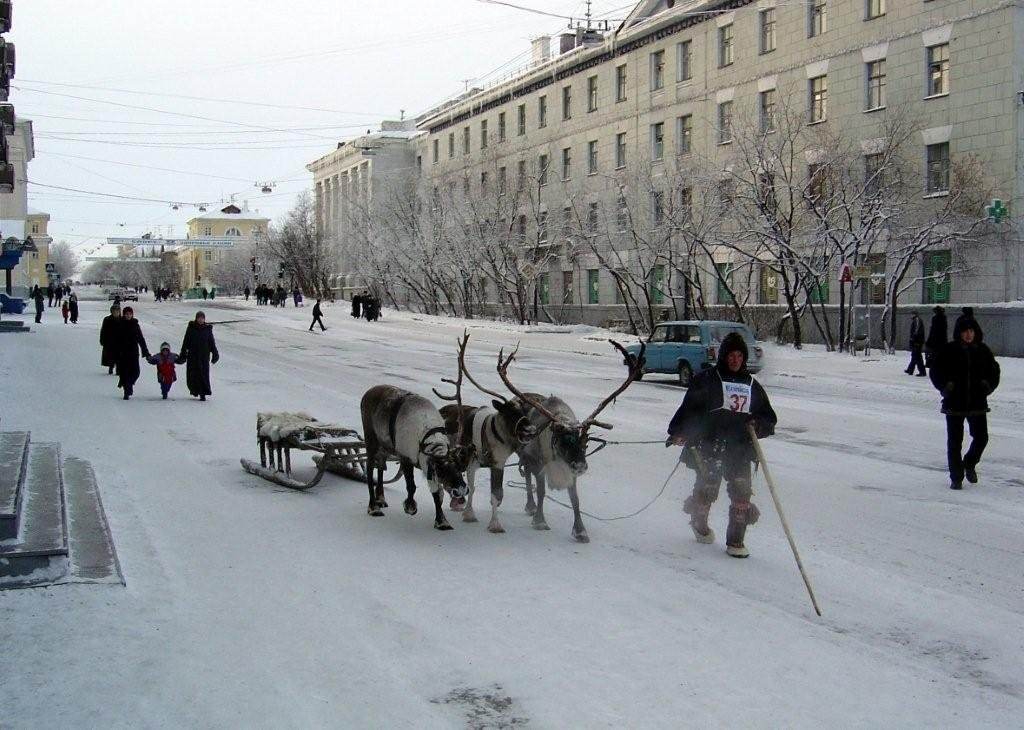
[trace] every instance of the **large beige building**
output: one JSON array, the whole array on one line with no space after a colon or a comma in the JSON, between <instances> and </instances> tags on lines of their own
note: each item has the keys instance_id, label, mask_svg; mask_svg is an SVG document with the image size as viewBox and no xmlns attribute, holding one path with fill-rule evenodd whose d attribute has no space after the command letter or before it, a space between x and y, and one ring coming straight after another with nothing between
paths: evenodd
<instances>
[{"instance_id":1,"label":"large beige building","mask_svg":"<svg viewBox=\"0 0 1024 730\"><path fill-rule=\"evenodd\" d=\"M28 233L26 224L29 215L27 187L28 183L28 163L35 157L33 125L30 119L17 119L13 135L8 136L9 152L9 162L13 165L15 174L14 190L10 193L0 193L0 238L5 240L12 237L23 240ZM11 284L16 287L30 288L34 283L46 283L45 274L41 282L33 279L34 270L33 263L38 263L38 257L34 258L32 252L24 252L17 266L11 271Z\"/></svg>"},{"instance_id":2,"label":"large beige building","mask_svg":"<svg viewBox=\"0 0 1024 730\"><path fill-rule=\"evenodd\" d=\"M535 44L532 67L499 84L464 95L421 117L406 154L429 186L465 189L467 195L483 196L527 178L540 188L527 226L557 230L569 190L596 214L615 215L618 191L640 170L656 179L672 180L697 157L726 168L737 150L733 130L743 119L757 125L783 106L802 109L808 126L828 125L856 143L868 164L887 123L897 115L913 119L917 130L909 143L918 161L921 200L940 200L949 193L951 169L970 154L983 161L993 194L1013 213L1024 209L1024 6L1012 0L820 0L794 3L781 0L654 0L638 3L623 24L606 32L563 36L553 57L544 38ZM1024 298L1021 246L1012 228L996 229L997 244L978 251L972 264L950 277L936 278L928 274L949 266L950 251L928 250L915 264L920 284L904 294L903 302L997 302ZM581 258L555 257L544 264L544 298L588 304L615 304L616 290L610 273L584 254ZM320 177L326 158L310 166L316 177L318 211L327 226L347 204L348 183ZM754 273L752 302L777 302L777 283ZM808 150L799 150L798 164L814 165ZM729 253L720 253L715 266L728 266Z\"/></svg>"},{"instance_id":3,"label":"large beige building","mask_svg":"<svg viewBox=\"0 0 1024 730\"><path fill-rule=\"evenodd\" d=\"M256 211L250 211L244 202L241 207L230 202L214 211L189 219L188 224L188 239L219 238L237 238L240 244L262 238L267 234L270 220ZM183 288L216 286L217 282L211 279L210 270L225 255L223 246L207 246L197 245L193 247L179 247L176 254L179 270L179 281Z\"/></svg>"}]
</instances>

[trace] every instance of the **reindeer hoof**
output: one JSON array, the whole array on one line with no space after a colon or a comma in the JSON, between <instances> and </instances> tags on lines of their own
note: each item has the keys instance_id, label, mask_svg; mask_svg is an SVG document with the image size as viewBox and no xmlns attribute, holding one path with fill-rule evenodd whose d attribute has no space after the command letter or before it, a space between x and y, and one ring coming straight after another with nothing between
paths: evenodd
<instances>
[{"instance_id":1,"label":"reindeer hoof","mask_svg":"<svg viewBox=\"0 0 1024 730\"><path fill-rule=\"evenodd\" d=\"M409 515L413 515L417 514L418 510L417 504L414 500L408 499L410 500L405 500L403 504L405 513Z\"/></svg>"},{"instance_id":2,"label":"reindeer hoof","mask_svg":"<svg viewBox=\"0 0 1024 730\"><path fill-rule=\"evenodd\" d=\"M583 543L589 543L590 539L586 531L581 531L573 534L574 539L578 542Z\"/></svg>"},{"instance_id":3,"label":"reindeer hoof","mask_svg":"<svg viewBox=\"0 0 1024 730\"><path fill-rule=\"evenodd\" d=\"M478 521L475 511L471 508L467 508L462 512L463 521L469 523L474 523Z\"/></svg>"},{"instance_id":4,"label":"reindeer hoof","mask_svg":"<svg viewBox=\"0 0 1024 730\"><path fill-rule=\"evenodd\" d=\"M450 509L453 511L462 511L466 504L466 499L458 497L452 497L450 501Z\"/></svg>"},{"instance_id":5,"label":"reindeer hoof","mask_svg":"<svg viewBox=\"0 0 1024 730\"><path fill-rule=\"evenodd\" d=\"M550 530L550 528L546 522L541 521L541 522L532 522L532 528L536 530L540 530L545 531Z\"/></svg>"},{"instance_id":6,"label":"reindeer hoof","mask_svg":"<svg viewBox=\"0 0 1024 730\"><path fill-rule=\"evenodd\" d=\"M502 534L506 532L504 528L499 521L495 519L496 520L492 520L488 526L488 531L495 534Z\"/></svg>"},{"instance_id":7,"label":"reindeer hoof","mask_svg":"<svg viewBox=\"0 0 1024 730\"><path fill-rule=\"evenodd\" d=\"M445 520L443 521L435 521L434 527L438 530L443 531L450 531L454 528Z\"/></svg>"},{"instance_id":8,"label":"reindeer hoof","mask_svg":"<svg viewBox=\"0 0 1024 730\"><path fill-rule=\"evenodd\" d=\"M367 510L367 514L373 517L383 517L384 515L383 511L377 506L370 506Z\"/></svg>"},{"instance_id":9,"label":"reindeer hoof","mask_svg":"<svg viewBox=\"0 0 1024 730\"><path fill-rule=\"evenodd\" d=\"M532 503L528 503L525 507L524 511L527 515L532 516L536 513L536 505Z\"/></svg>"},{"instance_id":10,"label":"reindeer hoof","mask_svg":"<svg viewBox=\"0 0 1024 730\"><path fill-rule=\"evenodd\" d=\"M384 500L383 499L378 502L379 507L382 508L387 508L389 507L388 503Z\"/></svg>"}]
</instances>

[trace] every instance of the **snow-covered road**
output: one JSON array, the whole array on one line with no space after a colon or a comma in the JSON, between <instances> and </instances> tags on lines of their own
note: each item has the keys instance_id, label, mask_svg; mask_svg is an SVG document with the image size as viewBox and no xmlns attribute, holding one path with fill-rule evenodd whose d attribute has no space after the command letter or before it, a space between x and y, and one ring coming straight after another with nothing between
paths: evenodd
<instances>
[{"instance_id":1,"label":"snow-covered road","mask_svg":"<svg viewBox=\"0 0 1024 730\"><path fill-rule=\"evenodd\" d=\"M450 514L455 532L435 532L430 508L411 518L402 513L396 489L385 519L367 517L365 486L329 475L308 494L281 489L242 472L239 457L254 458L257 410L305 410L322 419L359 425L358 400L370 385L386 382L423 393L455 373L455 341L463 323L389 312L376 325L351 319L341 305L325 307L326 334L307 333L311 308L276 310L220 299L203 303L222 354L206 404L188 398L182 367L169 402L161 402L153 368L145 365L135 398L126 404L99 362L98 325L107 303L83 301L82 323L64 326L53 311L27 335L7 335L0 343L0 428L62 443L63 453L90 459L96 472L128 587L76 585L0 593L0 727L531 727L544 728L815 727L1019 727L1024 716L1024 539L1024 362L1005 359L979 485L951 493L944 467L944 423L929 381L903 375L904 356L863 358L769 348L764 382L780 417L779 433L764 446L825 617L815 617L761 477L754 484L764 518L747 532L752 558L741 562L693 540L680 506L693 474L681 471L662 497L637 517L607 522L585 517L592 543L573 543L569 511L548 505L549 533L531 530L521 490L506 489L502 536ZM559 393L583 417L622 380L622 361L595 332L540 330L471 322L470 368L493 387L496 351L523 342L511 376L522 388ZM675 464L676 451L649 445L611 447L592 457L580 494L584 509L603 518L626 515L652 499ZM668 380L647 376L604 412L617 440L661 439L683 392ZM175 350L197 304L142 302L135 308L151 349L167 339ZM716 532L724 535L725 495L711 513Z\"/></svg>"}]
</instances>

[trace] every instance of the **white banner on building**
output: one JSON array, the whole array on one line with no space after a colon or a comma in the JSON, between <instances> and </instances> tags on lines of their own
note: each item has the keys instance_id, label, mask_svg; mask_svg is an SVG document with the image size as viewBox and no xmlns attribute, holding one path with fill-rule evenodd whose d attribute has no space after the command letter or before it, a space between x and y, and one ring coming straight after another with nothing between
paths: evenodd
<instances>
[{"instance_id":1,"label":"white banner on building","mask_svg":"<svg viewBox=\"0 0 1024 730\"><path fill-rule=\"evenodd\" d=\"M112 245L141 247L150 246L164 246L210 248L224 248L233 247L239 243L247 242L251 239L243 237L230 237L204 237L185 239L157 239L135 238L108 238L107 243Z\"/></svg>"}]
</instances>

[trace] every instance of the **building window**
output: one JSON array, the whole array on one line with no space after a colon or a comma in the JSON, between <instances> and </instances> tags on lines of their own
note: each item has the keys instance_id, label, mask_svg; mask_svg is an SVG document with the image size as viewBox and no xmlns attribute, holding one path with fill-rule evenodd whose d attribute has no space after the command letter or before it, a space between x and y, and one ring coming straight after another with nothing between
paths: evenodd
<instances>
[{"instance_id":1,"label":"building window","mask_svg":"<svg viewBox=\"0 0 1024 730\"><path fill-rule=\"evenodd\" d=\"M727 263L716 263L715 266L717 272L716 281L716 300L718 304L734 304L734 299L731 293L733 273L731 264Z\"/></svg>"},{"instance_id":2,"label":"building window","mask_svg":"<svg viewBox=\"0 0 1024 730\"><path fill-rule=\"evenodd\" d=\"M923 264L924 284L923 299L925 304L946 304L950 303L951 285L952 253L948 250L925 251Z\"/></svg>"},{"instance_id":3,"label":"building window","mask_svg":"<svg viewBox=\"0 0 1024 730\"><path fill-rule=\"evenodd\" d=\"M809 111L810 123L814 123L824 121L827 117L827 76L819 76L809 80L810 109Z\"/></svg>"},{"instance_id":4,"label":"building window","mask_svg":"<svg viewBox=\"0 0 1024 730\"><path fill-rule=\"evenodd\" d=\"M617 199L616 218L616 223L617 229L620 233L624 233L628 231L629 217L629 213L628 204L624 193L620 191Z\"/></svg>"},{"instance_id":5,"label":"building window","mask_svg":"<svg viewBox=\"0 0 1024 730\"><path fill-rule=\"evenodd\" d=\"M886 11L886 0L866 0L866 12L865 17L869 20L885 15Z\"/></svg>"},{"instance_id":6,"label":"building window","mask_svg":"<svg viewBox=\"0 0 1024 730\"><path fill-rule=\"evenodd\" d=\"M626 133L617 133L615 140L615 161L616 169L620 169L626 167Z\"/></svg>"},{"instance_id":7,"label":"building window","mask_svg":"<svg viewBox=\"0 0 1024 730\"><path fill-rule=\"evenodd\" d=\"M652 267L649 276L649 288L651 296L651 303L658 305L663 304L665 297L665 266L660 264Z\"/></svg>"},{"instance_id":8,"label":"building window","mask_svg":"<svg viewBox=\"0 0 1024 730\"><path fill-rule=\"evenodd\" d=\"M506 117L506 112L500 112L498 116L498 141L503 142L507 140Z\"/></svg>"},{"instance_id":9,"label":"building window","mask_svg":"<svg viewBox=\"0 0 1024 730\"><path fill-rule=\"evenodd\" d=\"M517 220L517 227L516 234L520 241L525 241L527 230L527 217L525 214L521 214Z\"/></svg>"},{"instance_id":10,"label":"building window","mask_svg":"<svg viewBox=\"0 0 1024 730\"><path fill-rule=\"evenodd\" d=\"M827 175L825 166L821 164L808 164L807 183L807 197L809 205L813 208L822 204L825 200L828 194L827 187Z\"/></svg>"},{"instance_id":11,"label":"building window","mask_svg":"<svg viewBox=\"0 0 1024 730\"><path fill-rule=\"evenodd\" d=\"M561 177L565 182L571 178L571 163L572 161L571 148L563 148L561 155Z\"/></svg>"},{"instance_id":12,"label":"building window","mask_svg":"<svg viewBox=\"0 0 1024 730\"><path fill-rule=\"evenodd\" d=\"M563 120L570 120L572 117L572 86L565 86L562 90L562 116Z\"/></svg>"},{"instance_id":13,"label":"building window","mask_svg":"<svg viewBox=\"0 0 1024 730\"><path fill-rule=\"evenodd\" d=\"M662 89L664 85L665 51L661 50L650 54L650 90L654 91Z\"/></svg>"},{"instance_id":14,"label":"building window","mask_svg":"<svg viewBox=\"0 0 1024 730\"><path fill-rule=\"evenodd\" d=\"M464 197L468 198L471 192L471 188L470 179L467 173L463 178L463 193Z\"/></svg>"},{"instance_id":15,"label":"building window","mask_svg":"<svg viewBox=\"0 0 1024 730\"><path fill-rule=\"evenodd\" d=\"M480 172L480 183L481 191L484 195L488 194L489 190L489 175L487 171Z\"/></svg>"},{"instance_id":16,"label":"building window","mask_svg":"<svg viewBox=\"0 0 1024 730\"><path fill-rule=\"evenodd\" d=\"M489 141L488 136L488 121L482 119L480 129L480 143L481 149L487 149Z\"/></svg>"},{"instance_id":17,"label":"building window","mask_svg":"<svg viewBox=\"0 0 1024 730\"><path fill-rule=\"evenodd\" d=\"M692 115L688 114L677 118L677 153L681 155L692 153L692 145L693 123Z\"/></svg>"},{"instance_id":18,"label":"building window","mask_svg":"<svg viewBox=\"0 0 1024 730\"><path fill-rule=\"evenodd\" d=\"M626 86L627 82L627 64L623 64L616 67L616 72L615 76L616 80L616 102L622 102L626 100L627 96L627 90Z\"/></svg>"},{"instance_id":19,"label":"building window","mask_svg":"<svg viewBox=\"0 0 1024 730\"><path fill-rule=\"evenodd\" d=\"M677 56L677 82L683 82L692 79L692 41L686 40L676 44Z\"/></svg>"},{"instance_id":20,"label":"building window","mask_svg":"<svg viewBox=\"0 0 1024 730\"><path fill-rule=\"evenodd\" d=\"M598 225L599 211L599 204L596 202L590 202L588 209L586 222L587 232L591 234L596 233Z\"/></svg>"},{"instance_id":21,"label":"building window","mask_svg":"<svg viewBox=\"0 0 1024 730\"><path fill-rule=\"evenodd\" d=\"M38 234L39 232L39 227L38 223L33 223L32 226L32 233L34 234Z\"/></svg>"},{"instance_id":22,"label":"building window","mask_svg":"<svg viewBox=\"0 0 1024 730\"><path fill-rule=\"evenodd\" d=\"M759 50L761 54L769 53L776 49L776 29L775 8L770 8L761 11L759 15Z\"/></svg>"},{"instance_id":23,"label":"building window","mask_svg":"<svg viewBox=\"0 0 1024 730\"><path fill-rule=\"evenodd\" d=\"M210 226L205 226L203 235L208 237L213 235L212 234L212 227Z\"/></svg>"},{"instance_id":24,"label":"building window","mask_svg":"<svg viewBox=\"0 0 1024 730\"><path fill-rule=\"evenodd\" d=\"M664 223L665 218L664 195L663 191L652 191L651 196L651 215L652 225L656 228Z\"/></svg>"},{"instance_id":25,"label":"building window","mask_svg":"<svg viewBox=\"0 0 1024 730\"><path fill-rule=\"evenodd\" d=\"M550 303L550 283L549 274L545 272L538 275L537 284L538 298L540 306L548 306Z\"/></svg>"},{"instance_id":26,"label":"building window","mask_svg":"<svg viewBox=\"0 0 1024 730\"><path fill-rule=\"evenodd\" d=\"M499 195L504 195L507 191L507 167L503 166L498 169L498 191Z\"/></svg>"},{"instance_id":27,"label":"building window","mask_svg":"<svg viewBox=\"0 0 1024 730\"><path fill-rule=\"evenodd\" d=\"M588 141L588 174L595 175L598 170L598 144L596 140Z\"/></svg>"},{"instance_id":28,"label":"building window","mask_svg":"<svg viewBox=\"0 0 1024 730\"><path fill-rule=\"evenodd\" d=\"M212 262L213 260L213 251L209 250L205 250L207 251L204 251L204 260L207 262Z\"/></svg>"},{"instance_id":29,"label":"building window","mask_svg":"<svg viewBox=\"0 0 1024 730\"><path fill-rule=\"evenodd\" d=\"M733 206L735 198L735 180L731 178L724 178L718 184L717 195L719 212L724 212L728 210Z\"/></svg>"},{"instance_id":30,"label":"building window","mask_svg":"<svg viewBox=\"0 0 1024 730\"><path fill-rule=\"evenodd\" d=\"M869 110L879 109L885 106L885 95L886 79L885 60L881 59L867 64L867 90L866 109Z\"/></svg>"},{"instance_id":31,"label":"building window","mask_svg":"<svg viewBox=\"0 0 1024 730\"><path fill-rule=\"evenodd\" d=\"M949 43L927 48L927 72L928 76L927 95L933 96L949 94L950 84L949 72L950 68L950 58Z\"/></svg>"},{"instance_id":32,"label":"building window","mask_svg":"<svg viewBox=\"0 0 1024 730\"><path fill-rule=\"evenodd\" d=\"M948 192L950 188L950 169L949 142L926 146L926 163L927 167L926 180L926 193L931 194Z\"/></svg>"},{"instance_id":33,"label":"building window","mask_svg":"<svg viewBox=\"0 0 1024 730\"><path fill-rule=\"evenodd\" d=\"M572 304L574 299L573 294L574 285L573 276L573 271L562 271L562 303L567 305Z\"/></svg>"},{"instance_id":34,"label":"building window","mask_svg":"<svg viewBox=\"0 0 1024 730\"><path fill-rule=\"evenodd\" d=\"M887 257L885 253L872 253L863 257L863 264L867 266L872 276L866 286L861 287L861 304L884 304L886 289L886 269Z\"/></svg>"},{"instance_id":35,"label":"building window","mask_svg":"<svg viewBox=\"0 0 1024 730\"><path fill-rule=\"evenodd\" d=\"M729 24L719 28L719 67L725 67L731 65L734 61L734 46L733 25Z\"/></svg>"},{"instance_id":36,"label":"building window","mask_svg":"<svg viewBox=\"0 0 1024 730\"><path fill-rule=\"evenodd\" d=\"M518 105L517 112L517 132L518 136L524 136L526 133L526 104Z\"/></svg>"},{"instance_id":37,"label":"building window","mask_svg":"<svg viewBox=\"0 0 1024 730\"><path fill-rule=\"evenodd\" d=\"M527 176L526 169L526 160L519 160L517 163L517 190L521 191L526 188L526 180Z\"/></svg>"},{"instance_id":38,"label":"building window","mask_svg":"<svg viewBox=\"0 0 1024 730\"><path fill-rule=\"evenodd\" d=\"M538 100L538 127L543 128L547 126L547 96L540 96Z\"/></svg>"},{"instance_id":39,"label":"building window","mask_svg":"<svg viewBox=\"0 0 1024 730\"><path fill-rule=\"evenodd\" d=\"M883 176L884 154L866 154L864 158L865 172L864 186L865 198L870 200L879 194L883 186Z\"/></svg>"},{"instance_id":40,"label":"building window","mask_svg":"<svg viewBox=\"0 0 1024 730\"><path fill-rule=\"evenodd\" d=\"M573 229L573 210L572 206L565 206L562 210L562 235L567 239L571 236Z\"/></svg>"},{"instance_id":41,"label":"building window","mask_svg":"<svg viewBox=\"0 0 1024 730\"><path fill-rule=\"evenodd\" d=\"M588 304L600 304L599 275L599 269L590 269L587 271L588 279L588 284L587 288L588 296Z\"/></svg>"},{"instance_id":42,"label":"building window","mask_svg":"<svg viewBox=\"0 0 1024 730\"><path fill-rule=\"evenodd\" d=\"M471 134L470 127L466 126L463 130L463 154L469 154L471 149Z\"/></svg>"},{"instance_id":43,"label":"building window","mask_svg":"<svg viewBox=\"0 0 1024 730\"><path fill-rule=\"evenodd\" d=\"M652 161L662 160L664 156L664 123L658 123L650 125L651 157Z\"/></svg>"},{"instance_id":44,"label":"building window","mask_svg":"<svg viewBox=\"0 0 1024 730\"><path fill-rule=\"evenodd\" d=\"M596 75L587 78L588 112L594 112L598 107L598 78Z\"/></svg>"},{"instance_id":45,"label":"building window","mask_svg":"<svg viewBox=\"0 0 1024 730\"><path fill-rule=\"evenodd\" d=\"M454 132L448 134L448 154L449 158L453 158L455 154L455 136Z\"/></svg>"},{"instance_id":46,"label":"building window","mask_svg":"<svg viewBox=\"0 0 1024 730\"><path fill-rule=\"evenodd\" d=\"M827 31L827 0L811 0L808 7L809 19L809 28L808 33L809 37L819 36Z\"/></svg>"},{"instance_id":47,"label":"building window","mask_svg":"<svg viewBox=\"0 0 1024 730\"><path fill-rule=\"evenodd\" d=\"M546 185L548 181L548 176L549 156L546 154L541 154L538 159L538 163L537 176L539 185Z\"/></svg>"},{"instance_id":48,"label":"building window","mask_svg":"<svg viewBox=\"0 0 1024 730\"><path fill-rule=\"evenodd\" d=\"M732 123L733 117L733 101L727 101L718 105L718 110L719 144L724 144L731 143L733 139Z\"/></svg>"},{"instance_id":49,"label":"building window","mask_svg":"<svg viewBox=\"0 0 1024 730\"><path fill-rule=\"evenodd\" d=\"M538 212L538 242L544 244L548 242L548 215L546 211Z\"/></svg>"},{"instance_id":50,"label":"building window","mask_svg":"<svg viewBox=\"0 0 1024 730\"><path fill-rule=\"evenodd\" d=\"M685 186L680 189L679 203L680 207L680 211L684 216L688 216L692 214L692 209L693 195L691 186Z\"/></svg>"},{"instance_id":51,"label":"building window","mask_svg":"<svg viewBox=\"0 0 1024 730\"><path fill-rule=\"evenodd\" d=\"M759 304L779 304L778 274L768 265L761 265L760 288L760 293Z\"/></svg>"},{"instance_id":52,"label":"building window","mask_svg":"<svg viewBox=\"0 0 1024 730\"><path fill-rule=\"evenodd\" d=\"M776 89L769 89L760 93L759 106L759 128L762 133L768 133L776 131Z\"/></svg>"}]
</instances>

